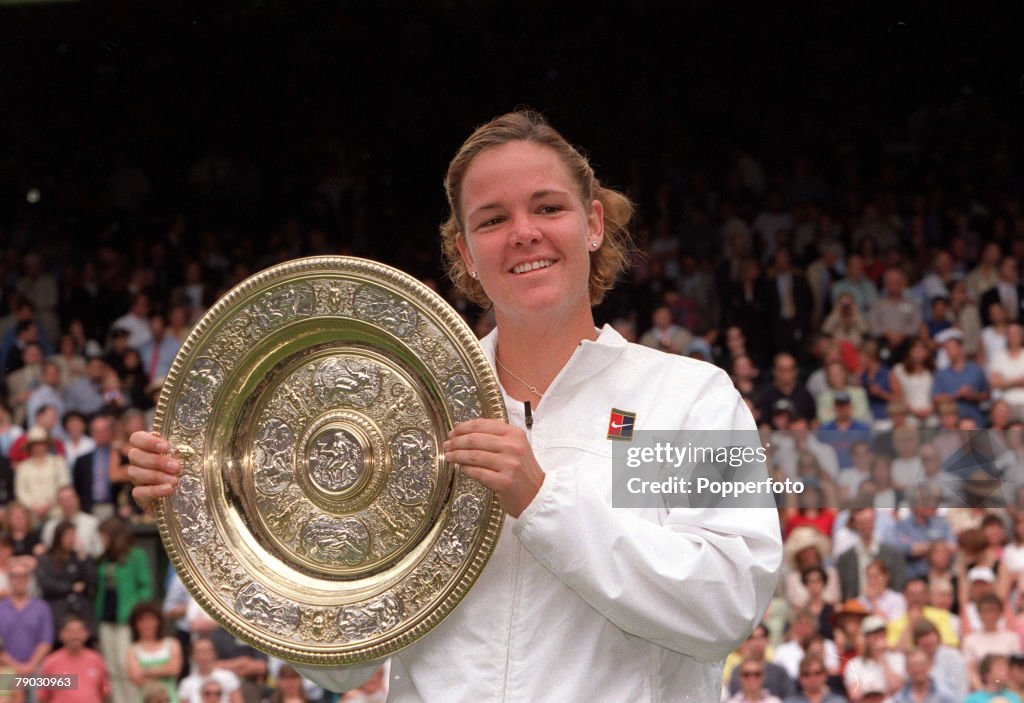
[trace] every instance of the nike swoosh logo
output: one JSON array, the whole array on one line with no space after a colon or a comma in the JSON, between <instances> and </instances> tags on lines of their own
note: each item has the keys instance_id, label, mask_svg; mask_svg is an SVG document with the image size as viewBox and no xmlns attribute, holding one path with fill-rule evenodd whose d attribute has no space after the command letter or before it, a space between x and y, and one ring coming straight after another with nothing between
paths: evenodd
<instances>
[{"instance_id":1,"label":"nike swoosh logo","mask_svg":"<svg viewBox=\"0 0 1024 703\"><path fill-rule=\"evenodd\" d=\"M610 425L612 429L620 429L623 427L624 423L618 423L611 422Z\"/></svg>"}]
</instances>

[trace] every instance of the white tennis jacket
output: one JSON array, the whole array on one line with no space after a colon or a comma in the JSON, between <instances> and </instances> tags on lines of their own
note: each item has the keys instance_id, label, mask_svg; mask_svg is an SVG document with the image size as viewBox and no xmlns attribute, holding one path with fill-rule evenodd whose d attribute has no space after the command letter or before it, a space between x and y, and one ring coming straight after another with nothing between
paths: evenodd
<instances>
[{"instance_id":1,"label":"white tennis jacket","mask_svg":"<svg viewBox=\"0 0 1024 703\"><path fill-rule=\"evenodd\" d=\"M493 554L473 588L451 614L430 633L391 657L389 701L404 703L681 702L717 703L720 699L722 661L745 638L762 615L775 587L782 554L777 512L770 509L625 509L612 507L610 409L636 412L636 429L755 429L753 418L726 374L714 365L629 344L607 325L595 342L584 341L545 394L533 417L530 442L546 478L538 494L517 520L508 516ZM337 691L358 687L380 664L338 669L302 667L302 672L321 686ZM510 423L525 429L523 404L506 397ZM496 332L481 341L493 365Z\"/></svg>"}]
</instances>

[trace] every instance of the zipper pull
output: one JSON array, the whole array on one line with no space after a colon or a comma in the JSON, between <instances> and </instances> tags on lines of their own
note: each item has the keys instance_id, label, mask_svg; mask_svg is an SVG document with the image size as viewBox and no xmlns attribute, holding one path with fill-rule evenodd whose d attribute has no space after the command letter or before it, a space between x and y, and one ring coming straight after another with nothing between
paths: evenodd
<instances>
[{"instance_id":1,"label":"zipper pull","mask_svg":"<svg viewBox=\"0 0 1024 703\"><path fill-rule=\"evenodd\" d=\"M530 401L525 401L524 404L525 419L525 423L527 430L532 429L533 423L533 418L531 405Z\"/></svg>"}]
</instances>

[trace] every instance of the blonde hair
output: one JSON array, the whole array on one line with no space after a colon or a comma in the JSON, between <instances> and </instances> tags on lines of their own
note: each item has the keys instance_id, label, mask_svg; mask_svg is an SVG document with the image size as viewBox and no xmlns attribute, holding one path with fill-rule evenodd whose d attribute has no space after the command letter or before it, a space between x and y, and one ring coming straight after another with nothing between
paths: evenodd
<instances>
[{"instance_id":1,"label":"blonde hair","mask_svg":"<svg viewBox=\"0 0 1024 703\"><path fill-rule=\"evenodd\" d=\"M590 253L589 293L592 306L600 303L606 292L612 288L618 275L627 267L633 248L627 228L635 207L621 192L601 186L587 159L545 120L541 114L531 110L520 110L497 117L480 127L464 142L450 162L444 183L450 214L440 228L443 252L447 271L454 285L471 300L487 308L491 303L479 282L469 275L469 271L458 250L457 237L462 231L461 188L467 169L474 158L485 150L517 141L527 141L546 146L554 150L568 169L588 210L593 200L598 200L603 205L604 242L598 249Z\"/></svg>"}]
</instances>

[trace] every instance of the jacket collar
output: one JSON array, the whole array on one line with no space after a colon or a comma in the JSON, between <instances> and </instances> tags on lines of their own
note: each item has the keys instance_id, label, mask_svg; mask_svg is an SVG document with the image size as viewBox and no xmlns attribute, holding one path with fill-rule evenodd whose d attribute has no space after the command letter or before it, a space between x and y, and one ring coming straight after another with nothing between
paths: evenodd
<instances>
[{"instance_id":1,"label":"jacket collar","mask_svg":"<svg viewBox=\"0 0 1024 703\"><path fill-rule=\"evenodd\" d=\"M566 364L552 382L545 394L544 405L556 405L548 402L549 398L558 396L564 393L572 393L575 388L599 374L619 357L628 346L628 342L610 325L606 325L598 331L597 340L583 340ZM499 330L495 328L479 342L492 367L495 368L495 354Z\"/></svg>"}]
</instances>

